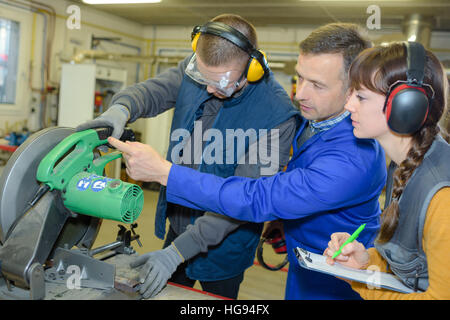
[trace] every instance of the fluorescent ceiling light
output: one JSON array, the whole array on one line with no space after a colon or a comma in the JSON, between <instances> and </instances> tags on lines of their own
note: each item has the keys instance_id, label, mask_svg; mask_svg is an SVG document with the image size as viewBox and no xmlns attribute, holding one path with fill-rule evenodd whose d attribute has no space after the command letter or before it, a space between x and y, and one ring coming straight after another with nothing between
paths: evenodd
<instances>
[{"instance_id":1,"label":"fluorescent ceiling light","mask_svg":"<svg viewBox=\"0 0 450 320\"><path fill-rule=\"evenodd\" d=\"M160 0L83 0L84 3L91 4L137 4L154 3L158 3L162 1Z\"/></svg>"}]
</instances>

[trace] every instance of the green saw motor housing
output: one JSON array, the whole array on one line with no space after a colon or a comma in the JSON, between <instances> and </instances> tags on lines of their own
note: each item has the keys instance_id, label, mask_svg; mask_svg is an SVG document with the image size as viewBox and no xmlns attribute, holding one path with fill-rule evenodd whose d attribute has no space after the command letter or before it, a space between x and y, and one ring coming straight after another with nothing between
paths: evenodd
<instances>
[{"instance_id":1,"label":"green saw motor housing","mask_svg":"<svg viewBox=\"0 0 450 320\"><path fill-rule=\"evenodd\" d=\"M52 190L60 190L65 207L77 213L125 223L133 223L139 216L143 208L144 198L142 189L137 185L110 178L103 176L104 167L111 161L119 158L123 155L118 151L110 153L94 159L94 148L107 143L106 134L102 131L91 129L72 134L63 140L42 159L37 170L37 180L47 185Z\"/></svg>"}]
</instances>

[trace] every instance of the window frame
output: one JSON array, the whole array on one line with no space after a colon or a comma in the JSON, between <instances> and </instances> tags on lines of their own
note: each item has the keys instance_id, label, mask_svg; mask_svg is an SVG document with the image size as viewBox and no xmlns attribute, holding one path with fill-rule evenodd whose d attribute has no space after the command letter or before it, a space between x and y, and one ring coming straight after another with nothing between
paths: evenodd
<instances>
[{"instance_id":1,"label":"window frame","mask_svg":"<svg viewBox=\"0 0 450 320\"><path fill-rule=\"evenodd\" d=\"M19 53L14 57L7 55L7 60L4 61L6 62L3 67L3 62L0 62L0 66L1 70L5 67L7 72L7 75L5 79L3 79L3 75L0 73L0 88L4 87L8 88L8 81L12 75L17 81L19 59ZM10 42L7 46L15 45L20 46L20 23L9 19L5 19L0 16L0 22L5 21L7 25L13 26L12 29L15 30L14 26L17 26L17 30L19 39L14 39L14 31L7 36L7 40L9 37L9 42ZM17 82L14 85L14 96L12 96L6 92L6 97L8 101L2 103L9 104L15 104L16 99L17 95ZM10 53L7 51L12 51L12 48L9 47L5 53L6 54ZM13 76L11 71L15 67ZM3 30L0 26L0 31ZM13 101L9 100L11 97ZM5 41L8 42L8 40ZM5 80L5 82L2 81Z\"/></svg>"},{"instance_id":2,"label":"window frame","mask_svg":"<svg viewBox=\"0 0 450 320\"><path fill-rule=\"evenodd\" d=\"M33 13L24 10L6 7L7 6L0 6L0 18L13 21L19 23L19 43L18 62L16 82L15 98L13 104L6 104L0 103L0 114L5 115L24 116L29 107L31 93L31 89L29 87L29 70L32 32L31 27L31 22L33 18Z\"/></svg>"}]
</instances>

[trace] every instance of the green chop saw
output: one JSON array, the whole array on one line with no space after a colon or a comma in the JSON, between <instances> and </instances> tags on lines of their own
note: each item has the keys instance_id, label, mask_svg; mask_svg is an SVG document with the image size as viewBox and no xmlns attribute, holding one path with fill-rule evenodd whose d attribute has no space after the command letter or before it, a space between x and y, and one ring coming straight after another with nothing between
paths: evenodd
<instances>
[{"instance_id":1,"label":"green chop saw","mask_svg":"<svg viewBox=\"0 0 450 320\"><path fill-rule=\"evenodd\" d=\"M107 143L106 139L112 132L111 128L92 129L76 133L72 128L55 127L39 131L26 140L10 158L0 178L0 297L41 299L45 298L45 283L49 281L64 283L68 276L65 272L70 265L78 265L82 270L82 286L103 289L114 287L114 266L93 258L94 254L113 249L120 253L133 253L130 241L139 239L132 228L129 232L122 226L116 242L96 249L91 249L102 220L107 219L131 224L137 219L143 208L143 191L139 186L103 176L103 172L106 164L121 157L121 153L117 151L101 156L96 148ZM134 140L134 134L130 129L126 129L121 141Z\"/></svg>"}]
</instances>

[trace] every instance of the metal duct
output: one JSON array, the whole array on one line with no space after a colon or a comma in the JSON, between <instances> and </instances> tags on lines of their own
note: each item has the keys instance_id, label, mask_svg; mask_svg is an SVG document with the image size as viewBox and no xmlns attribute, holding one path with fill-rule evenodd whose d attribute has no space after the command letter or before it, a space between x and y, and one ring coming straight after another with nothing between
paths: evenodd
<instances>
[{"instance_id":1,"label":"metal duct","mask_svg":"<svg viewBox=\"0 0 450 320\"><path fill-rule=\"evenodd\" d=\"M418 13L407 16L403 25L403 31L408 41L413 41L420 42L426 48L430 48L431 30L432 24L430 18L427 18Z\"/></svg>"}]
</instances>

